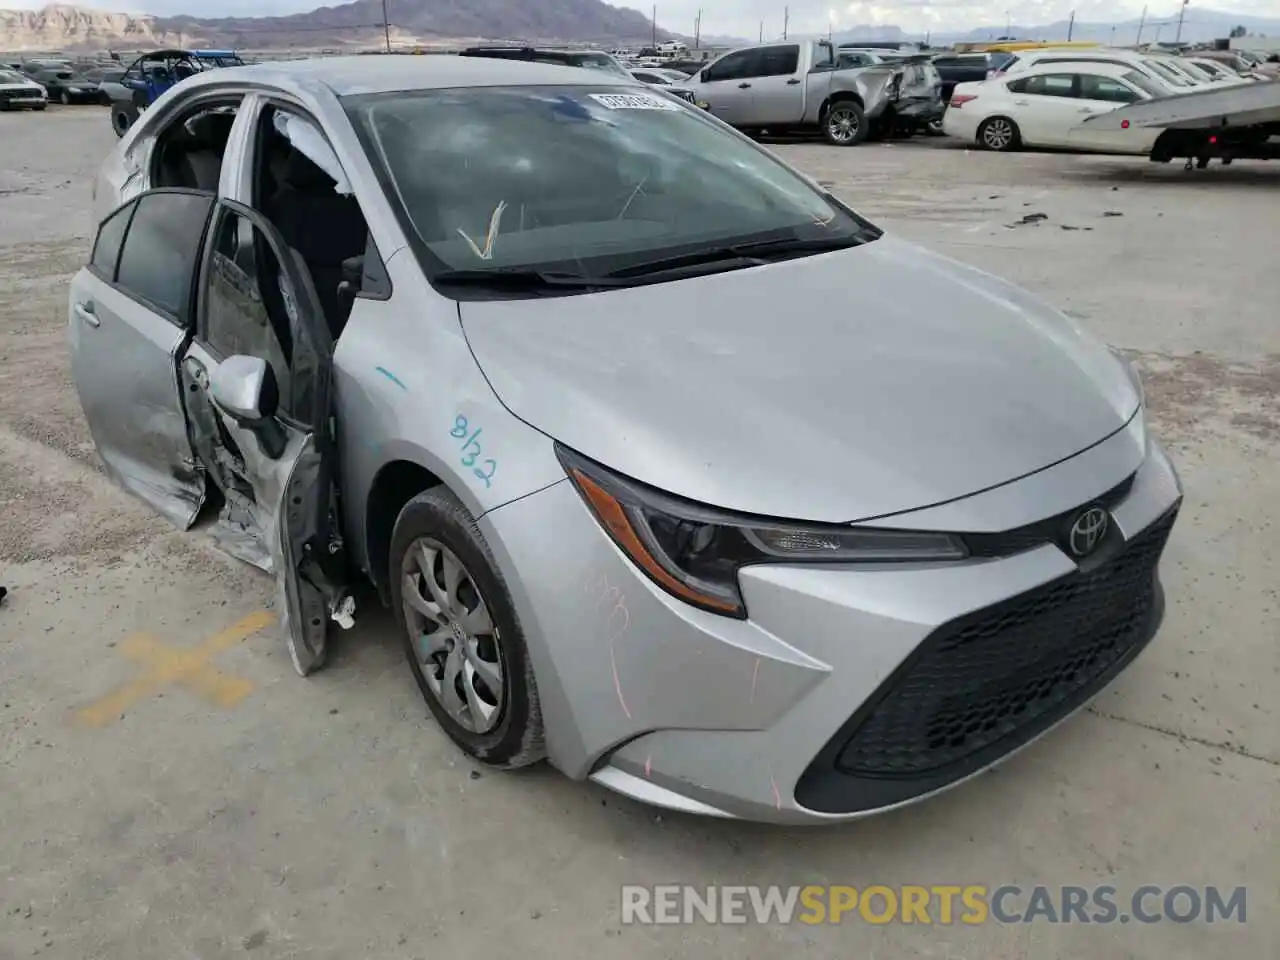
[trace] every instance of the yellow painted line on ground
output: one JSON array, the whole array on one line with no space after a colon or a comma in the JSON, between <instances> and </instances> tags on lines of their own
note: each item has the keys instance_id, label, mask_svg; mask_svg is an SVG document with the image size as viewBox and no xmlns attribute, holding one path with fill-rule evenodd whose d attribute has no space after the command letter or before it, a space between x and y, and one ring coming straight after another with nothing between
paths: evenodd
<instances>
[{"instance_id":1,"label":"yellow painted line on ground","mask_svg":"<svg viewBox=\"0 0 1280 960\"><path fill-rule=\"evenodd\" d=\"M127 708L173 684L181 684L217 706L229 709L244 700L253 689L253 683L247 679L224 674L210 663L214 656L231 648L276 621L275 614L258 610L192 648L169 647L147 634L137 634L126 639L119 649L123 654L145 666L146 670L141 676L119 687L101 699L79 710L76 716L78 723L99 729L117 720Z\"/></svg>"}]
</instances>

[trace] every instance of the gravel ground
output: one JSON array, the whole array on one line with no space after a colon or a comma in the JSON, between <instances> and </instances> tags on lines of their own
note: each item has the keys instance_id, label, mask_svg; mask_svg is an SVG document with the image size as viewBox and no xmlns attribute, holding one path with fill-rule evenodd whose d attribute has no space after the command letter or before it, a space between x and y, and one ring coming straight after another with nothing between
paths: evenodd
<instances>
[{"instance_id":1,"label":"gravel ground","mask_svg":"<svg viewBox=\"0 0 1280 960\"><path fill-rule=\"evenodd\" d=\"M932 140L840 149L783 142L773 148L890 230L1018 282L1070 311L1108 341L1134 353L1144 370L1154 427L1173 451L1188 499L1165 559L1169 615L1156 642L1091 708L997 771L931 802L867 822L826 830L780 830L661 814L542 769L514 777L475 770L430 722L383 615L366 615L323 674L301 682L268 630L226 647L217 669L251 681L252 692L226 710L177 685L165 685L94 727L77 710L139 674L126 638L143 631L166 645L191 647L270 604L270 582L215 552L202 534L177 534L102 479L71 381L64 337L68 278L88 254L91 174L115 140L100 108L52 108L44 114L0 115L0 581L11 587L0 629L0 957L133 958L309 957L741 957L1116 958L1245 958L1275 950L1280 763L1277 520L1280 515L1280 349L1274 243L1280 211L1280 164L1239 164L1190 173L1136 161L1041 154L985 155ZM1113 884L1124 894L1143 884L1249 886L1247 924L962 926L622 926L619 887L667 882L749 884ZM858 290L832 309L858 310Z\"/></svg>"}]
</instances>

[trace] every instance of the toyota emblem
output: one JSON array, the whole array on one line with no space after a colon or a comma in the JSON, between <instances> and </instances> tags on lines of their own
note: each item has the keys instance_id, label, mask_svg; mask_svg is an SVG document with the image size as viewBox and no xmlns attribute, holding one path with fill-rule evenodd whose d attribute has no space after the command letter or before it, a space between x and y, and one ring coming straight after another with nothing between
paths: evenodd
<instances>
[{"instance_id":1,"label":"toyota emblem","mask_svg":"<svg viewBox=\"0 0 1280 960\"><path fill-rule=\"evenodd\" d=\"M1080 514L1071 526L1068 536L1068 547L1073 555L1082 558L1092 553L1104 539L1109 526L1109 518L1107 512L1099 507L1093 507Z\"/></svg>"}]
</instances>

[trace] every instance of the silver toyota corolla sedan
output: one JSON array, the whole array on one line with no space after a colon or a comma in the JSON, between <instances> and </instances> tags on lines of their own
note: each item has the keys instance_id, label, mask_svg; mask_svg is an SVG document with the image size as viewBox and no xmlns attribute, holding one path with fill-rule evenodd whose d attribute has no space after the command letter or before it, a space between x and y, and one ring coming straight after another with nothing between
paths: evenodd
<instances>
[{"instance_id":1,"label":"silver toyota corolla sedan","mask_svg":"<svg viewBox=\"0 0 1280 960\"><path fill-rule=\"evenodd\" d=\"M410 668L436 721L467 754L501 768L540 761L647 802L704 814L798 823L859 817L933 794L991 766L1077 709L1127 666L1157 631L1164 606L1156 569L1182 498L1175 470L1148 431L1135 369L1059 312L1010 284L887 235L832 195L713 117L622 77L560 66L455 57L361 57L228 68L190 79L162 96L118 144L94 184L99 229L89 262L71 284L69 328L74 375L100 456L115 479L184 529L201 517L219 545L277 577L289 648L302 675L323 664L327 632L353 624L378 599L395 610Z\"/></svg>"}]
</instances>

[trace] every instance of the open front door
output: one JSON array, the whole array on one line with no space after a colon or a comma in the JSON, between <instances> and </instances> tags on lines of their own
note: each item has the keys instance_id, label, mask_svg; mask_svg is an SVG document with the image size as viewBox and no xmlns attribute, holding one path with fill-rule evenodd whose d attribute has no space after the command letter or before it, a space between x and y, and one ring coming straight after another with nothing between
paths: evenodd
<instances>
[{"instance_id":1,"label":"open front door","mask_svg":"<svg viewBox=\"0 0 1280 960\"><path fill-rule=\"evenodd\" d=\"M277 579L280 616L296 669L304 676L324 663L329 621L351 626L352 603L346 591L346 562L339 530L331 378L333 340L307 267L262 215L238 203L221 199L214 214L201 269L196 335L183 360L182 370L195 449L223 494L225 505L214 534L237 555L272 572Z\"/></svg>"}]
</instances>

